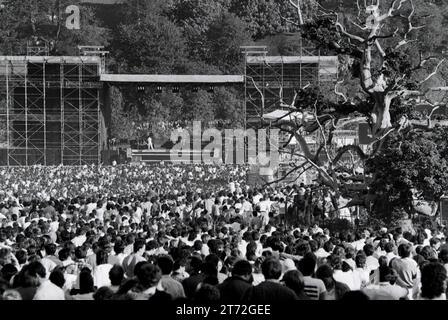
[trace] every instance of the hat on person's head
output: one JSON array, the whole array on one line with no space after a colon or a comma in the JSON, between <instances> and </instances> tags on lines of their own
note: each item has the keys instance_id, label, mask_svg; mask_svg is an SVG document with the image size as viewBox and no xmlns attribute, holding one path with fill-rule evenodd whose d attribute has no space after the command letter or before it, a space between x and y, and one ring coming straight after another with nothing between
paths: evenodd
<instances>
[{"instance_id":1,"label":"hat on person's head","mask_svg":"<svg viewBox=\"0 0 448 320\"><path fill-rule=\"evenodd\" d=\"M388 229L385 227L384 227L380 229L380 232L383 233L387 233Z\"/></svg>"}]
</instances>

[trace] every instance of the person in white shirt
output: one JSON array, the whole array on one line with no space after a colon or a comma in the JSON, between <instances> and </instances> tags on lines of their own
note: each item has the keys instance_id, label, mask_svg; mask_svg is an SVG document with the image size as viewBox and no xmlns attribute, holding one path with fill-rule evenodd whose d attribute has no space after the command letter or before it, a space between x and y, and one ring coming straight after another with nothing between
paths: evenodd
<instances>
[{"instance_id":1,"label":"person in white shirt","mask_svg":"<svg viewBox=\"0 0 448 320\"><path fill-rule=\"evenodd\" d=\"M252 236L250 232L245 232L247 233L244 233L243 237L239 243L238 244L238 249L241 253L242 257L246 257L247 246L250 241L252 240Z\"/></svg>"},{"instance_id":2,"label":"person in white shirt","mask_svg":"<svg viewBox=\"0 0 448 320\"><path fill-rule=\"evenodd\" d=\"M44 267L46 271L46 275L49 276L49 275L58 265L52 260L47 257L45 257L41 259L40 262Z\"/></svg>"},{"instance_id":3,"label":"person in white shirt","mask_svg":"<svg viewBox=\"0 0 448 320\"><path fill-rule=\"evenodd\" d=\"M74 238L73 238L71 242L77 247L79 247L83 245L87 239L86 235L86 231L83 229L78 229L78 235Z\"/></svg>"},{"instance_id":4,"label":"person in white shirt","mask_svg":"<svg viewBox=\"0 0 448 320\"><path fill-rule=\"evenodd\" d=\"M354 290L361 290L367 286L370 282L370 278L368 269L366 267L366 258L365 253L361 252L356 255L355 259L356 267L353 271L353 276Z\"/></svg>"},{"instance_id":5,"label":"person in white shirt","mask_svg":"<svg viewBox=\"0 0 448 320\"><path fill-rule=\"evenodd\" d=\"M408 290L402 287L395 284L397 277L395 271L391 268L387 266L383 266L379 268L380 277L380 281L378 285L372 284L361 290L372 300L395 300L406 299L408 295Z\"/></svg>"},{"instance_id":6,"label":"person in white shirt","mask_svg":"<svg viewBox=\"0 0 448 320\"><path fill-rule=\"evenodd\" d=\"M388 242L385 246L385 250L386 254L385 256L387 259L387 265L389 265L390 261L395 258L397 258L397 255L393 252L395 251L395 247L393 243L392 242Z\"/></svg>"},{"instance_id":7,"label":"person in white shirt","mask_svg":"<svg viewBox=\"0 0 448 320\"><path fill-rule=\"evenodd\" d=\"M260 195L259 191L257 194L253 196L253 204L256 205L260 202L263 197L261 193Z\"/></svg>"},{"instance_id":8,"label":"person in white shirt","mask_svg":"<svg viewBox=\"0 0 448 320\"><path fill-rule=\"evenodd\" d=\"M317 258L326 258L330 256L330 253L325 250L325 249L321 247L313 254L315 254Z\"/></svg>"},{"instance_id":9,"label":"person in white shirt","mask_svg":"<svg viewBox=\"0 0 448 320\"><path fill-rule=\"evenodd\" d=\"M331 265L332 266L334 270L333 277L335 281L342 283L346 285L351 289L349 290L355 290L353 271L350 269L344 272L342 269L342 263L343 263L339 256L333 255L330 257Z\"/></svg>"},{"instance_id":10,"label":"person in white shirt","mask_svg":"<svg viewBox=\"0 0 448 320\"><path fill-rule=\"evenodd\" d=\"M86 213L89 214L93 212L97 207L97 203L91 200L91 199L87 200L89 201L86 206Z\"/></svg>"},{"instance_id":11,"label":"person in white shirt","mask_svg":"<svg viewBox=\"0 0 448 320\"><path fill-rule=\"evenodd\" d=\"M33 300L65 300L65 294L63 290L59 287L48 280L46 274L45 269L40 262L33 262L28 265L28 269L29 273L32 277L36 277L36 278L39 283L39 285L33 298Z\"/></svg>"},{"instance_id":12,"label":"person in white shirt","mask_svg":"<svg viewBox=\"0 0 448 320\"><path fill-rule=\"evenodd\" d=\"M232 194L236 191L235 182L231 181L230 181L228 186L229 190Z\"/></svg>"},{"instance_id":13,"label":"person in white shirt","mask_svg":"<svg viewBox=\"0 0 448 320\"><path fill-rule=\"evenodd\" d=\"M106 287L111 286L111 282L109 276L109 271L112 269L113 265L108 263L108 256L106 252L102 250L99 250L96 255L97 259L96 261L96 265L94 268L92 276L94 281L94 285L98 288L106 286Z\"/></svg>"},{"instance_id":14,"label":"person in white shirt","mask_svg":"<svg viewBox=\"0 0 448 320\"><path fill-rule=\"evenodd\" d=\"M117 241L114 245L114 254L109 256L108 259L108 263L112 265L117 265L122 266L123 261L126 256L126 255L124 252L125 247L126 247L123 241Z\"/></svg>"},{"instance_id":15,"label":"person in white shirt","mask_svg":"<svg viewBox=\"0 0 448 320\"><path fill-rule=\"evenodd\" d=\"M146 246L145 240L141 239L136 239L133 245L133 253L127 256L123 261L122 266L126 274L126 276L130 278L134 276L134 269L136 264L140 262L146 261L146 259L142 257L145 252Z\"/></svg>"},{"instance_id":16,"label":"person in white shirt","mask_svg":"<svg viewBox=\"0 0 448 320\"><path fill-rule=\"evenodd\" d=\"M147 140L148 148L148 150L153 150L154 148L151 136L149 136Z\"/></svg>"},{"instance_id":17,"label":"person in white shirt","mask_svg":"<svg viewBox=\"0 0 448 320\"><path fill-rule=\"evenodd\" d=\"M369 273L379 268L379 266L378 259L373 256L375 252L372 244L366 244L363 249L363 250L366 255L366 267L369 271Z\"/></svg>"}]
</instances>

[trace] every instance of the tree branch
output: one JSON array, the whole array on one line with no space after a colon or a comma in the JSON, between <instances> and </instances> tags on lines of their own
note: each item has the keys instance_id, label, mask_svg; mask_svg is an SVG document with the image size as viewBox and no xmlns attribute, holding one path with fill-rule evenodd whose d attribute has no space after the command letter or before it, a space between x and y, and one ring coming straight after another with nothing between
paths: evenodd
<instances>
[{"instance_id":1,"label":"tree branch","mask_svg":"<svg viewBox=\"0 0 448 320\"><path fill-rule=\"evenodd\" d=\"M339 81L335 84L334 91L336 95L340 96L344 99L344 103L347 103L348 100L347 96L338 90L338 85L339 85L345 82L343 81L345 80L340 80L342 81Z\"/></svg>"},{"instance_id":2,"label":"tree branch","mask_svg":"<svg viewBox=\"0 0 448 320\"><path fill-rule=\"evenodd\" d=\"M349 39L357 41L361 43L362 43L366 40L356 35L354 35L346 31L345 27L342 24L338 22L335 23L336 27L339 27L342 34L349 38Z\"/></svg>"},{"instance_id":3,"label":"tree branch","mask_svg":"<svg viewBox=\"0 0 448 320\"><path fill-rule=\"evenodd\" d=\"M302 26L304 23L301 7L300 9L300 0L297 0L297 4L294 3L293 0L289 0L290 4L295 8L297 9L297 12L299 20L299 24Z\"/></svg>"},{"instance_id":4,"label":"tree branch","mask_svg":"<svg viewBox=\"0 0 448 320\"><path fill-rule=\"evenodd\" d=\"M333 163L334 165L338 163L344 154L350 151L352 151L356 152L363 161L367 159L367 156L362 150L359 146L355 145L349 145L342 147L338 152L334 159L333 158Z\"/></svg>"},{"instance_id":5,"label":"tree branch","mask_svg":"<svg viewBox=\"0 0 448 320\"><path fill-rule=\"evenodd\" d=\"M419 85L421 85L430 79L435 75L437 74L439 68L445 61L445 59L442 59L437 65L432 73L427 76L423 81L419 82Z\"/></svg>"}]
</instances>

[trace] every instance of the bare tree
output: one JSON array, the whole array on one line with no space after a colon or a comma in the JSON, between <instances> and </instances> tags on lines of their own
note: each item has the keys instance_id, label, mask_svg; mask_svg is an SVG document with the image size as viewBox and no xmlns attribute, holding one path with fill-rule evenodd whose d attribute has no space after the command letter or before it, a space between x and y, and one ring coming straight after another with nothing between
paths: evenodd
<instances>
[{"instance_id":1,"label":"bare tree","mask_svg":"<svg viewBox=\"0 0 448 320\"><path fill-rule=\"evenodd\" d=\"M423 29L424 25L417 26L413 20L416 11L413 0L397 0L381 2L377 0L375 5L367 6L365 1L357 1L358 14L355 21L349 20L350 28L344 26L342 14L320 8L313 21L303 21L300 3L291 1L291 5L297 10L299 23L293 22L303 28L301 36L322 43L337 55L348 57L348 61L357 72L360 87L365 97L357 100L343 92L345 80L341 79L336 82L332 93L339 100L335 102L325 101L309 87L298 89L291 104L286 104L281 97L279 104L288 111L283 117L268 124L273 127L278 128L289 136L286 143L280 147L280 152L290 152L296 160L290 162L290 171L272 183L278 183L292 175L300 176L309 170L317 172L320 185L331 188L336 194L343 193L354 199L346 205L368 205L372 198L368 193L366 175L359 183L365 187L364 192L350 192L350 185L359 180L355 169L379 153L385 141L391 133L403 133L416 130L431 131L434 127L434 115L436 110L445 107L444 97L435 102L429 83L445 62L443 58L430 54L426 56L420 52L417 57L407 57L404 49L419 42L411 37L415 31ZM372 141L366 153L357 145L335 146L335 135L339 130L366 120L370 124ZM410 114L405 112L392 115L392 105L413 109L417 104L425 104L433 108L420 120L411 119ZM316 134L316 150L312 153L306 138L310 134ZM292 152L286 149L293 138L301 148ZM306 107L302 101L304 97L308 98ZM412 65L412 60L418 61Z\"/></svg>"}]
</instances>

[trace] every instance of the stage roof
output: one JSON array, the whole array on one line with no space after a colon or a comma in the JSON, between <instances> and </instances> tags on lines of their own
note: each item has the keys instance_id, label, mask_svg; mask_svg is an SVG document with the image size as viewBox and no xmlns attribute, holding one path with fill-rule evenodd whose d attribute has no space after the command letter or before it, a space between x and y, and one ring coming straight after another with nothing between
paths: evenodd
<instances>
[{"instance_id":1,"label":"stage roof","mask_svg":"<svg viewBox=\"0 0 448 320\"><path fill-rule=\"evenodd\" d=\"M244 75L142 75L120 74L101 74L101 82L129 83L167 83L171 84L178 83L196 83L201 84L205 83L210 84L243 83L244 83Z\"/></svg>"},{"instance_id":2,"label":"stage roof","mask_svg":"<svg viewBox=\"0 0 448 320\"><path fill-rule=\"evenodd\" d=\"M101 58L96 56L0 56L0 62L25 63L29 62L32 63L55 63L59 64L66 63L73 63L78 64L82 63L93 64L101 64Z\"/></svg>"},{"instance_id":3,"label":"stage roof","mask_svg":"<svg viewBox=\"0 0 448 320\"><path fill-rule=\"evenodd\" d=\"M251 64L254 63L263 63L265 62L269 64L292 64L319 63L327 65L333 65L338 66L338 56L247 56L247 63Z\"/></svg>"}]
</instances>

